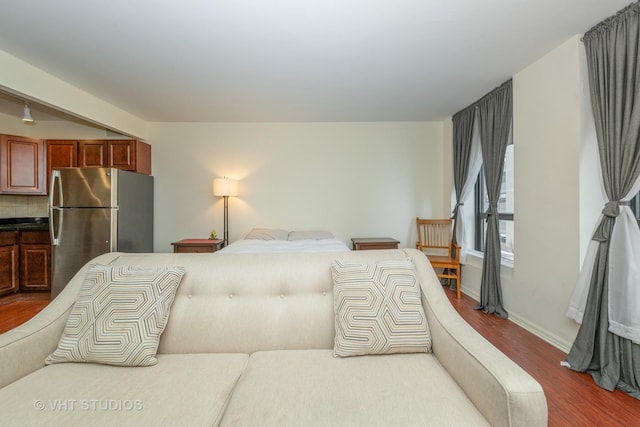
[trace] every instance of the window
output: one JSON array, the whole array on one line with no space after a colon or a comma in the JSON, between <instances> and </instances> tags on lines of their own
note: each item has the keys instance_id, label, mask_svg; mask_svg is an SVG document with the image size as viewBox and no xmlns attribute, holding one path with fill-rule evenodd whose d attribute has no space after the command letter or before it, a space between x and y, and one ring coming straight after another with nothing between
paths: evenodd
<instances>
[{"instance_id":1,"label":"window","mask_svg":"<svg viewBox=\"0 0 640 427\"><path fill-rule=\"evenodd\" d=\"M509 144L506 149L501 188L498 204L499 229L502 254L502 258L513 261L514 255L514 167L513 144ZM475 191L475 242L474 247L477 251L484 252L485 244L486 224L488 201L483 171L481 168L476 184Z\"/></svg>"}]
</instances>

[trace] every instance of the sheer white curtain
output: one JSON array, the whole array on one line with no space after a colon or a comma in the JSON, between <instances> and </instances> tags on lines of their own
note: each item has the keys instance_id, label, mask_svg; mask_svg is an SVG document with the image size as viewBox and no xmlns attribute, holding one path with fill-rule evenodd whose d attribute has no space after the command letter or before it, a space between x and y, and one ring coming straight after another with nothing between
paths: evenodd
<instances>
[{"instance_id":1,"label":"sheer white curtain","mask_svg":"<svg viewBox=\"0 0 640 427\"><path fill-rule=\"evenodd\" d=\"M461 246L460 255L461 263L465 264L468 250L472 245L473 239L472 224L474 217L474 212L473 199L475 183L477 179L482 163L480 140L480 135L478 127L478 123L475 117L477 114L477 106L474 112L473 134L469 159L468 173L461 194L461 204L458 209L458 217L456 223L456 234L458 241L457 243Z\"/></svg>"},{"instance_id":2,"label":"sheer white curtain","mask_svg":"<svg viewBox=\"0 0 640 427\"><path fill-rule=\"evenodd\" d=\"M620 214L617 219L612 232L609 259L609 331L617 335L630 340L636 343L640 343L640 289L640 229L630 207L622 205L620 209ZM640 190L640 177L635 183L632 191L623 198L624 203L630 201Z\"/></svg>"},{"instance_id":3,"label":"sheer white curtain","mask_svg":"<svg viewBox=\"0 0 640 427\"><path fill-rule=\"evenodd\" d=\"M614 225L610 241L608 280L609 289L608 298L609 331L619 336L630 340L636 343L640 343L640 309L637 305L640 301L640 230L634 215L629 206L623 204L619 206L619 214ZM589 246L576 288L571 299L567 316L582 323L598 246L600 242L592 240ZM640 190L640 176L635 182L631 191L622 199L622 203L629 202ZM603 216L600 216L598 223L602 222Z\"/></svg>"}]
</instances>

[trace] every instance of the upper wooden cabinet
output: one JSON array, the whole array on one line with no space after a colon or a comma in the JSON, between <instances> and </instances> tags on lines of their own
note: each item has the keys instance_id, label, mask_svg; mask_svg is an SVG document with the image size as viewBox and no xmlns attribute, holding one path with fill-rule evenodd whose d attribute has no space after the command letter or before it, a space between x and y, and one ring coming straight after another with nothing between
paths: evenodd
<instances>
[{"instance_id":1,"label":"upper wooden cabinet","mask_svg":"<svg viewBox=\"0 0 640 427\"><path fill-rule=\"evenodd\" d=\"M51 169L62 167L75 167L78 163L78 145L76 140L58 140L54 141L48 140L46 146L47 176L49 176Z\"/></svg>"},{"instance_id":2,"label":"upper wooden cabinet","mask_svg":"<svg viewBox=\"0 0 640 427\"><path fill-rule=\"evenodd\" d=\"M151 175L151 149L150 145L136 140L110 140L108 143L108 163L110 167L142 173L147 175Z\"/></svg>"},{"instance_id":3,"label":"upper wooden cabinet","mask_svg":"<svg viewBox=\"0 0 640 427\"><path fill-rule=\"evenodd\" d=\"M43 195L47 193L46 182L45 147L43 140L16 136L0 135L0 194L22 194Z\"/></svg>"},{"instance_id":4,"label":"upper wooden cabinet","mask_svg":"<svg viewBox=\"0 0 640 427\"><path fill-rule=\"evenodd\" d=\"M135 140L46 140L47 166L46 176L49 181L52 169L63 167L111 167L151 175L151 145Z\"/></svg>"},{"instance_id":5,"label":"upper wooden cabinet","mask_svg":"<svg viewBox=\"0 0 640 427\"><path fill-rule=\"evenodd\" d=\"M78 142L78 160L77 167L108 167L107 156L107 152L108 142L103 140L82 140Z\"/></svg>"}]
</instances>

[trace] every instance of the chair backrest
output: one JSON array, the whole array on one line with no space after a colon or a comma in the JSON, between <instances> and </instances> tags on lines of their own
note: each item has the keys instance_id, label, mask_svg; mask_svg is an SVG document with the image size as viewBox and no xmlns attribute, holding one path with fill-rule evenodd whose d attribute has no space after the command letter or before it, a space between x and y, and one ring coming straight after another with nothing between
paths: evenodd
<instances>
[{"instance_id":1,"label":"chair backrest","mask_svg":"<svg viewBox=\"0 0 640 427\"><path fill-rule=\"evenodd\" d=\"M452 219L422 219L418 217L416 218L418 234L418 241L415 247L420 250L428 249L445 250L449 256L451 256L452 238Z\"/></svg>"}]
</instances>

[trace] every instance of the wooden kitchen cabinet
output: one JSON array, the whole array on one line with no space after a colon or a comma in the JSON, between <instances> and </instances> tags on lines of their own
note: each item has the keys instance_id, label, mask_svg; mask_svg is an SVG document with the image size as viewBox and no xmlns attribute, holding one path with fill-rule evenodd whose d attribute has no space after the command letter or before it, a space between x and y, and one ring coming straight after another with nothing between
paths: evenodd
<instances>
[{"instance_id":1,"label":"wooden kitchen cabinet","mask_svg":"<svg viewBox=\"0 0 640 427\"><path fill-rule=\"evenodd\" d=\"M47 164L46 168L47 190L52 169L64 167L111 167L151 175L151 146L141 141L135 140L46 140Z\"/></svg>"},{"instance_id":2,"label":"wooden kitchen cabinet","mask_svg":"<svg viewBox=\"0 0 640 427\"><path fill-rule=\"evenodd\" d=\"M76 167L78 164L78 141L74 140L48 140L46 143L46 169L47 189L49 188L50 182L51 170L63 167Z\"/></svg>"},{"instance_id":3,"label":"wooden kitchen cabinet","mask_svg":"<svg viewBox=\"0 0 640 427\"><path fill-rule=\"evenodd\" d=\"M51 287L51 248L48 231L41 231L0 231L0 296L21 291L49 291Z\"/></svg>"},{"instance_id":4,"label":"wooden kitchen cabinet","mask_svg":"<svg viewBox=\"0 0 640 427\"><path fill-rule=\"evenodd\" d=\"M21 291L49 291L51 288L51 249L49 231L21 231L20 236L20 274L19 287Z\"/></svg>"},{"instance_id":5,"label":"wooden kitchen cabinet","mask_svg":"<svg viewBox=\"0 0 640 427\"><path fill-rule=\"evenodd\" d=\"M82 140L78 142L78 158L77 167L108 167L107 156L107 152L108 142L104 140Z\"/></svg>"},{"instance_id":6,"label":"wooden kitchen cabinet","mask_svg":"<svg viewBox=\"0 0 640 427\"><path fill-rule=\"evenodd\" d=\"M14 231L0 231L0 295L4 295L14 293L19 290L19 255L18 232Z\"/></svg>"},{"instance_id":7,"label":"wooden kitchen cabinet","mask_svg":"<svg viewBox=\"0 0 640 427\"><path fill-rule=\"evenodd\" d=\"M16 136L0 135L0 194L16 194L43 195L47 193L46 182L46 164L45 145L43 140Z\"/></svg>"},{"instance_id":8,"label":"wooden kitchen cabinet","mask_svg":"<svg viewBox=\"0 0 640 427\"><path fill-rule=\"evenodd\" d=\"M140 141L134 140L110 140L108 143L108 163L110 167L137 172L151 176L151 149L150 145Z\"/></svg>"},{"instance_id":9,"label":"wooden kitchen cabinet","mask_svg":"<svg viewBox=\"0 0 640 427\"><path fill-rule=\"evenodd\" d=\"M107 167L107 140L47 140L46 144L48 176L53 168L67 167Z\"/></svg>"},{"instance_id":10,"label":"wooden kitchen cabinet","mask_svg":"<svg viewBox=\"0 0 640 427\"><path fill-rule=\"evenodd\" d=\"M46 140L47 188L49 188L51 172L53 169L67 167L107 167L107 140Z\"/></svg>"}]
</instances>

